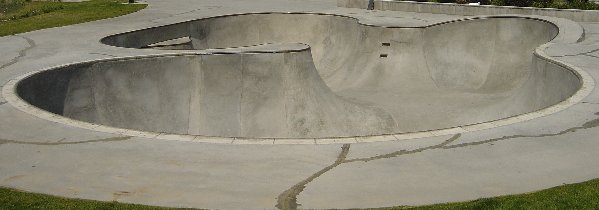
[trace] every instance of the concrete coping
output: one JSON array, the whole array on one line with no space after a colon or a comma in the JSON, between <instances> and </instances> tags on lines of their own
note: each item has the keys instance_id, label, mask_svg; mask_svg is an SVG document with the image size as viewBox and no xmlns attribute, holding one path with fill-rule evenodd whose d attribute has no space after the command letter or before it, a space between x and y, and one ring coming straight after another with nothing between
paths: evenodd
<instances>
[{"instance_id":1,"label":"concrete coping","mask_svg":"<svg viewBox=\"0 0 599 210\"><path fill-rule=\"evenodd\" d=\"M203 18L195 19L169 24L162 25L158 26L132 30L103 37L100 42L109 46L129 48L141 48L139 47L134 47L118 46L111 43L110 39L129 34L157 28L173 26L180 24L187 24L196 21L211 19L231 17L232 16L257 15L282 14L309 15L313 15L332 16L353 19L359 24L365 26L388 28L427 28L439 25L463 21L493 18L520 18L531 19L550 23L554 25L558 28L567 28L571 30L573 26L567 27L570 25L578 26L579 30L574 31L583 33L583 29L579 25L572 21L565 19L534 15L520 15L508 14L486 15L479 15L456 19L424 24L421 26L388 26L366 23L358 17L329 13L305 12L254 12L252 13L237 13L213 16ZM154 43L148 44L150 45L161 42L177 39L182 37L171 37L164 40L158 40ZM559 32L558 37L565 35ZM581 36L576 36L577 41ZM263 43L267 45L271 43Z\"/></svg>"},{"instance_id":2,"label":"concrete coping","mask_svg":"<svg viewBox=\"0 0 599 210\"><path fill-rule=\"evenodd\" d=\"M224 48L219 48L207 49L202 51L203 53L214 54L240 54L263 53L284 53L299 52L303 51L310 50L310 46L306 44L300 43L264 43L266 44L261 44L249 46L244 46Z\"/></svg>"},{"instance_id":3,"label":"concrete coping","mask_svg":"<svg viewBox=\"0 0 599 210\"><path fill-rule=\"evenodd\" d=\"M592 92L595 86L595 82L589 74L578 67L553 59L545 53L545 49L555 41L559 43L575 43L582 36L582 32L564 33L561 29L554 40L535 49L534 55L572 72L580 79L581 85L580 89L564 101L540 110L515 116L491 121L448 128L408 133L396 133L366 136L315 138L257 138L235 137L223 137L151 132L119 128L75 120L40 109L28 103L18 96L16 89L20 81L38 73L81 64L158 57L206 55L256 53L288 53L296 51L309 50L309 46L300 43L280 44L269 44L253 46L210 50L159 54L91 60L82 62L71 63L52 67L36 71L32 71L10 80L3 86L2 93L7 102L21 111L42 119L74 127L126 136L132 136L153 139L237 145L242 144L258 144L262 145L285 144L347 144L405 140L430 137L450 135L489 129L526 121L556 113L578 103ZM556 22L540 18L527 16L515 16L499 16L503 17L530 18L538 19L552 23L559 28L567 26L567 22ZM474 19L477 17L463 19L459 21ZM493 16L484 16L484 18L493 18Z\"/></svg>"},{"instance_id":4,"label":"concrete coping","mask_svg":"<svg viewBox=\"0 0 599 210\"><path fill-rule=\"evenodd\" d=\"M2 94L9 104L24 112L35 116L39 118L66 125L100 132L104 132L128 136L132 136L153 139L184 141L207 143L232 144L332 144L361 143L387 141L395 141L447 135L483 130L523 122L558 112L578 103L589 94L594 88L594 81L589 74L577 67L545 57L544 51L538 48L535 53L548 61L564 67L570 70L580 78L582 84L580 89L573 95L567 99L557 104L537 111L511 117L487 122L442 129L409 133L400 133L369 136L341 137L296 139L282 138L256 138L234 137L224 137L189 135L166 133L160 133L118 128L75 120L40 109L28 103L18 96L16 89L19 81L38 73L81 63L74 63L50 68L38 71L33 71L10 80L3 87ZM89 61L85 63L109 61L128 59L138 59L139 57L117 58L105 59ZM170 56L175 55L154 55L143 57ZM190 55L188 54L177 55L179 56Z\"/></svg>"}]
</instances>

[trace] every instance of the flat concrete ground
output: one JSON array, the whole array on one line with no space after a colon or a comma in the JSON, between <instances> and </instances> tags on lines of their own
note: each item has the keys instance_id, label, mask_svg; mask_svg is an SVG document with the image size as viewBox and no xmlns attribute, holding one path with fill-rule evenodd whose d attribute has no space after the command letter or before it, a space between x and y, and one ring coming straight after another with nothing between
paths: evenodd
<instances>
[{"instance_id":1,"label":"flat concrete ground","mask_svg":"<svg viewBox=\"0 0 599 210\"><path fill-rule=\"evenodd\" d=\"M564 184L584 181L599 177L599 97L599 91L595 89L581 102L552 115L491 129L416 139L369 143L313 145L236 145L161 140L121 135L77 128L41 119L19 110L0 97L0 185L30 191L69 197L136 203L161 206L238 209L307 208L357 208L431 204L534 191ZM250 12L318 12L351 15L370 23L390 24L384 16L396 17L391 24L410 25L461 18L453 16L385 11L369 12L357 9L337 8L335 1L257 0L184 0L170 1L150 0L148 8L139 12L121 17L64 27L37 31L0 38L0 84L31 71L67 63L114 57L164 53L166 51L117 48L98 43L101 38L116 33L216 15ZM581 43L552 45L545 52L556 59L578 67L599 79L599 23L581 23L587 34Z\"/></svg>"}]
</instances>

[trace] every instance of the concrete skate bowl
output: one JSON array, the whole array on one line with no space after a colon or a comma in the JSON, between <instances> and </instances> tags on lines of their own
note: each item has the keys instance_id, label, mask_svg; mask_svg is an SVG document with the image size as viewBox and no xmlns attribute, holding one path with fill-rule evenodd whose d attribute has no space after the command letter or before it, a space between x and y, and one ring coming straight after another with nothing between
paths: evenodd
<instances>
[{"instance_id":1,"label":"concrete skate bowl","mask_svg":"<svg viewBox=\"0 0 599 210\"><path fill-rule=\"evenodd\" d=\"M582 84L580 76L576 71L536 54L535 49L558 36L558 29L554 24L537 19L513 17L479 18L443 23L417 28L398 28L364 25L354 18L332 15L304 14L244 14L209 18L119 34L104 38L102 42L113 46L133 48L185 49L194 51L170 51L178 54L112 59L73 64L41 71L24 78L16 86L17 94L28 103L49 112L76 120L112 127L159 133L242 138L328 138L383 135L430 131L487 123L545 109L566 100L578 91ZM164 45L170 40L187 40L168 46Z\"/></svg>"}]
</instances>

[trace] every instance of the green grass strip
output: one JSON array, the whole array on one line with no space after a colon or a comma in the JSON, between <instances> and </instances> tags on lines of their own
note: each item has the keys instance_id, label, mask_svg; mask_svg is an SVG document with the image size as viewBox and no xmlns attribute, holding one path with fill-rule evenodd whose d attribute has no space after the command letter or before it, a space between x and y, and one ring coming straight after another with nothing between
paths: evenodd
<instances>
[{"instance_id":1,"label":"green grass strip","mask_svg":"<svg viewBox=\"0 0 599 210\"><path fill-rule=\"evenodd\" d=\"M470 209L475 210L534 209L599 209L599 179L589 181L575 184L564 185L536 192L522 194L480 199L472 201L424 206L414 207L408 207L404 206L387 208L376 208L379 209L410 209L421 210L425 209L435 210ZM127 204L115 202L106 202L78 199L71 199L34 193L24 192L7 188L0 188L0 209L93 209L122 209L126 210L171 209L141 205Z\"/></svg>"},{"instance_id":2,"label":"green grass strip","mask_svg":"<svg viewBox=\"0 0 599 210\"><path fill-rule=\"evenodd\" d=\"M497 197L480 199L472 201L415 207L405 207L383 208L388 209L443 210L451 210L455 209L464 210L479 210L530 209L556 210L569 209L599 209L599 178L593 180L581 183L564 185L548 189L530 193L515 195L501 196Z\"/></svg>"},{"instance_id":3,"label":"green grass strip","mask_svg":"<svg viewBox=\"0 0 599 210\"><path fill-rule=\"evenodd\" d=\"M89 210L96 209L107 210L111 209L126 210L164 210L175 209L173 208L166 208L132 204L128 204L115 202L107 202L79 199L72 199L33 193L24 192L12 189L0 187L0 209L7 210L17 210L26 209L31 210L35 209L46 210L75 210L82 209Z\"/></svg>"},{"instance_id":4,"label":"green grass strip","mask_svg":"<svg viewBox=\"0 0 599 210\"><path fill-rule=\"evenodd\" d=\"M147 6L143 4L122 4L121 1L109 0L93 0L82 2L30 2L15 11L7 12L1 19L5 18L10 20L4 20L0 22L0 36L10 35L47 28L63 26L102 19L124 15L141 10Z\"/></svg>"}]
</instances>

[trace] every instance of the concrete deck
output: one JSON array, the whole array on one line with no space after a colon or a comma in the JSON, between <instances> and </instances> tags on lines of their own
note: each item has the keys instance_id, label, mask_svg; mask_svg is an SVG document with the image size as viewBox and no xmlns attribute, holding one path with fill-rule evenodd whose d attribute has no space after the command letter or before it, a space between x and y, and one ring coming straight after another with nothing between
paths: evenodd
<instances>
[{"instance_id":1,"label":"concrete deck","mask_svg":"<svg viewBox=\"0 0 599 210\"><path fill-rule=\"evenodd\" d=\"M399 135L322 139L309 142L281 139L278 145L275 140L230 138L225 144L222 138L199 138L194 136L117 130L102 126L85 127L18 103L8 87L15 85L15 79L38 70L71 63L128 56L137 56L183 52L154 49L138 49L109 46L98 42L104 37L114 34L201 18L228 14L266 12L299 12L336 14L354 17L369 25L403 27L415 27L467 18L461 16L391 11L371 11L337 7L335 1L276 1L272 0L244 1L224 0L206 1L180 0L175 2L151 0L147 9L126 16L76 25L37 31L0 38L0 83L4 88L0 103L0 185L30 191L70 197L164 206L231 209L352 208L431 204L534 191L568 183L579 182L599 177L599 138L599 93L594 85L594 78L599 77L599 23L578 23L556 18L542 18L559 26L559 36L551 43L535 50L538 55L579 72L584 85L573 97L540 111L479 125Z\"/></svg>"}]
</instances>

